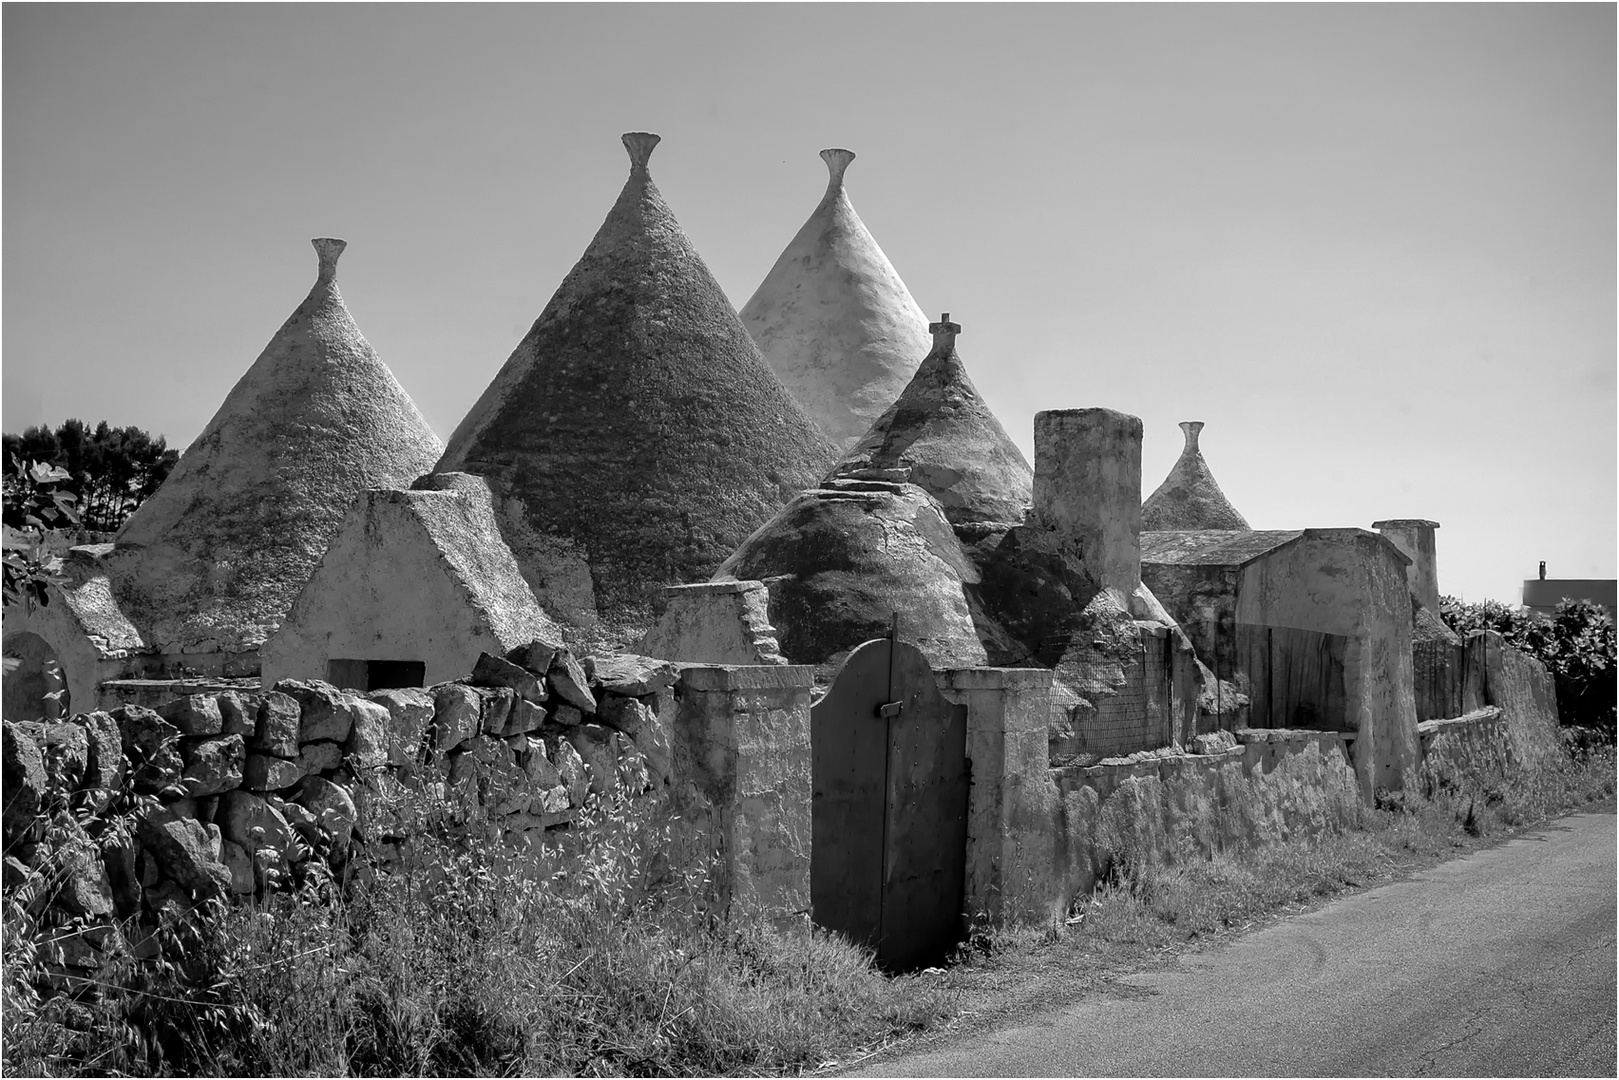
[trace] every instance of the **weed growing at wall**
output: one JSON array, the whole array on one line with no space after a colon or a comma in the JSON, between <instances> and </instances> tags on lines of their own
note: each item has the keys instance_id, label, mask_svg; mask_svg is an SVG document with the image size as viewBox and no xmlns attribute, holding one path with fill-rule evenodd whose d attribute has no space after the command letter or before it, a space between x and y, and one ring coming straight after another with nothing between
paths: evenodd
<instances>
[{"instance_id":1,"label":"weed growing at wall","mask_svg":"<svg viewBox=\"0 0 1619 1080\"><path fill-rule=\"evenodd\" d=\"M7 1072L386 1075L505 1074L680 1075L791 1070L815 1064L848 1046L875 1043L935 1024L952 1011L951 995L920 978L892 981L875 972L866 953L801 923L784 927L721 921L710 909L705 867L675 873L661 856L677 823L650 800L601 800L588 807L585 820L527 851L478 841L443 803L405 788L377 786L366 813L396 815L413 839L373 865L350 865L347 884L312 874L295 893L274 894L256 906L208 908L202 917L172 927L176 960L116 966L101 983L41 1006L30 997L33 931L20 911L6 910L4 1065Z\"/></svg>"}]
</instances>

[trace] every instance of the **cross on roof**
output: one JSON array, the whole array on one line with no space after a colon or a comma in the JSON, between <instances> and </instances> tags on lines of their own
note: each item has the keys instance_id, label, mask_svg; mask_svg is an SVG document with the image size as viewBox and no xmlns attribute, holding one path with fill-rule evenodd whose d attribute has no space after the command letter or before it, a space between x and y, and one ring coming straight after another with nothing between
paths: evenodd
<instances>
[{"instance_id":1,"label":"cross on roof","mask_svg":"<svg viewBox=\"0 0 1619 1080\"><path fill-rule=\"evenodd\" d=\"M948 312L943 312L939 321L929 324L929 331L934 335L934 345L935 349L953 350L955 337L962 331L960 325L950 321L950 316Z\"/></svg>"}]
</instances>

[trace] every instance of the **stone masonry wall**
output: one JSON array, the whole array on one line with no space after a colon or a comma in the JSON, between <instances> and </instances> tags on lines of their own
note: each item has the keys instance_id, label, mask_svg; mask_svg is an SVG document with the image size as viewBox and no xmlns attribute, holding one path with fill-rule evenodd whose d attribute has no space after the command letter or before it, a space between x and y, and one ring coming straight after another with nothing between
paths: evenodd
<instances>
[{"instance_id":1,"label":"stone masonry wall","mask_svg":"<svg viewBox=\"0 0 1619 1080\"><path fill-rule=\"evenodd\" d=\"M209 897L249 897L299 880L314 861L339 871L361 850L371 863L388 863L408 839L386 815L367 813L377 784L392 775L458 811L474 840L522 845L574 820L591 795L665 793L670 784L678 670L670 663L641 657L577 658L558 646L537 642L501 657L484 654L470 677L424 689L381 690L362 696L316 681L284 680L268 690L216 689L174 697L154 709L131 703L57 723L4 723L5 886L50 907L48 915L73 928L53 939L55 971L65 980L92 978L110 951L128 949L138 956L154 951L154 942L122 940L110 921L151 928L170 910L185 911ZM103 832L102 816L111 809L132 816L138 825L129 837Z\"/></svg>"}]
</instances>

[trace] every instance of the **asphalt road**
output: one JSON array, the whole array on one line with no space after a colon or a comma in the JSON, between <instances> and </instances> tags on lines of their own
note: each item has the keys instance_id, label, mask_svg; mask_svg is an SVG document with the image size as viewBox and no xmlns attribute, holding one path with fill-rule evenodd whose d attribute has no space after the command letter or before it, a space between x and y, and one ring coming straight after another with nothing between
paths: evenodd
<instances>
[{"instance_id":1,"label":"asphalt road","mask_svg":"<svg viewBox=\"0 0 1619 1080\"><path fill-rule=\"evenodd\" d=\"M961 1076L1545 1075L1616 1076L1616 829L1612 813L1573 815L1533 834L1286 920L1223 947L1185 956L1179 968L1123 978L1118 995L1094 995L1063 1009L945 1045L938 1050L869 1063L860 1075Z\"/></svg>"}]
</instances>

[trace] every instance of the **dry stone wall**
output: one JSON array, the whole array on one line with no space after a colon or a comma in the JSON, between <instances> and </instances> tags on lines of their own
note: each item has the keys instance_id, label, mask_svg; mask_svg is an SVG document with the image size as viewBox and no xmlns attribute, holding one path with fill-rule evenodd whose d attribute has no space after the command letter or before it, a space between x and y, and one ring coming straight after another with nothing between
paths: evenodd
<instances>
[{"instance_id":1,"label":"dry stone wall","mask_svg":"<svg viewBox=\"0 0 1619 1080\"><path fill-rule=\"evenodd\" d=\"M77 716L66 722L4 723L5 888L72 930L54 936L53 973L66 984L92 977L113 952L153 953L153 939L129 940L118 927L154 929L165 917L213 898L249 897L302 881L318 865L341 875L354 859L386 866L408 840L376 794L391 777L450 808L470 839L524 844L576 819L593 796L660 794L669 784L677 670L668 662L635 656L576 657L563 647L537 642L501 657L484 654L469 678L422 689L388 689L360 695L317 681L283 680L267 690L215 689L173 697L154 709L133 703Z\"/></svg>"}]
</instances>

